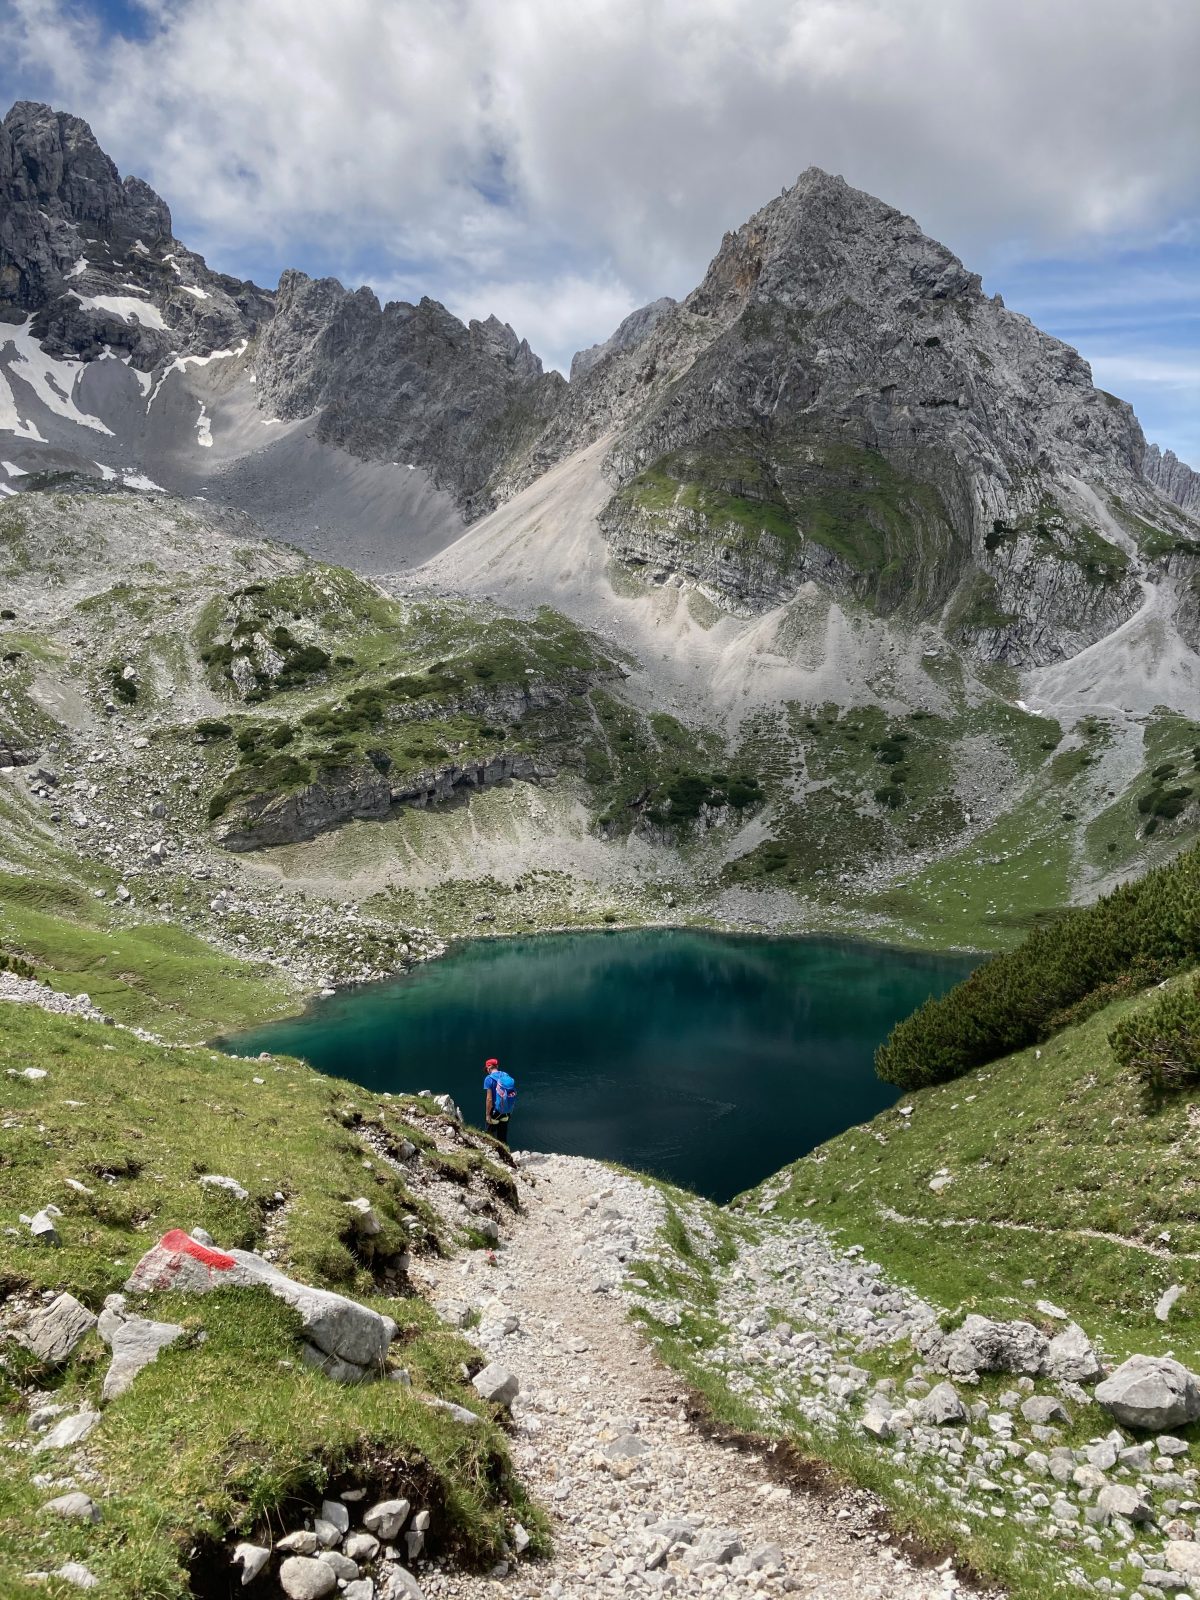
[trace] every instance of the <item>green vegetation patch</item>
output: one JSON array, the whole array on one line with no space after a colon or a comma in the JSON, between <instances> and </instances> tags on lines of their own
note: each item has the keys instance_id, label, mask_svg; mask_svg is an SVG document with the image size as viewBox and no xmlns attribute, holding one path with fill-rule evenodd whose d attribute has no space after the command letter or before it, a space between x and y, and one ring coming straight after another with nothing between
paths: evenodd
<instances>
[{"instance_id":1,"label":"green vegetation patch","mask_svg":"<svg viewBox=\"0 0 1200 1600\"><path fill-rule=\"evenodd\" d=\"M170 1037L193 1038L260 1019L292 1001L292 990L274 969L230 956L175 925L159 921L130 926L108 926L106 910L89 895L62 881L0 872L0 937L57 990L70 994L87 992L96 1006L120 1021L151 1028Z\"/></svg>"},{"instance_id":2,"label":"green vegetation patch","mask_svg":"<svg viewBox=\"0 0 1200 1600\"><path fill-rule=\"evenodd\" d=\"M1200 978L1192 983L1175 987L1123 1020L1114 1031L1109 1040L1116 1061L1142 1084L1149 1098L1156 1101L1200 1083Z\"/></svg>"},{"instance_id":3,"label":"green vegetation patch","mask_svg":"<svg viewBox=\"0 0 1200 1600\"><path fill-rule=\"evenodd\" d=\"M296 1314L261 1290L227 1290L204 1296L147 1296L145 1314L182 1323L188 1336L139 1375L128 1393L107 1405L86 1449L102 1480L103 1521L94 1528L51 1518L39 1537L37 1565L81 1558L100 1577L99 1600L169 1600L189 1594L189 1563L211 1551L224 1570L228 1557L216 1544L230 1534L275 1538L324 1492L362 1483L373 1494L402 1493L435 1512L430 1546L477 1563L496 1559L515 1515L543 1537L544 1523L527 1502L512 1472L503 1436L489 1421L471 1430L421 1403L427 1393L480 1409L462 1373L480 1358L419 1299L381 1295L377 1263L408 1241L410 1216L429 1229L431 1215L398 1174L380 1162L366 1163L354 1129L367 1120L396 1142L409 1133L402 1109L288 1060L242 1061L205 1049L164 1049L109 1029L12 1006L0 1044L0 1075L37 1062L46 1078L10 1078L0 1142L0 1210L18 1230L5 1252L6 1290L68 1290L97 1312L153 1241L170 1227L206 1227L221 1244L261 1249L270 1225L282 1268L305 1280L350 1293L395 1318L402 1329L396 1350L414 1385L382 1382L346 1389L301 1364ZM63 1372L38 1372L6 1345L0 1358L1 1440L21 1438L26 1418L11 1383L17 1361L22 1382L39 1382L62 1404L96 1403L109 1357L92 1333ZM47 1494L28 1479L43 1464L22 1450L0 1450L0 1590L17 1595L29 1566L29 1530ZM53 1202L60 1206L61 1249L35 1245L17 1221L19 1211ZM371 1259L356 1244L345 1202L366 1194L384 1226ZM249 1191L246 1201L197 1181L207 1171L233 1176Z\"/></svg>"},{"instance_id":4,"label":"green vegetation patch","mask_svg":"<svg viewBox=\"0 0 1200 1600\"><path fill-rule=\"evenodd\" d=\"M931 1001L896 1027L877 1055L877 1069L885 1080L908 1087L945 1081L1044 1037L1064 1011L1116 979L1145 982L1181 968L1200 956L1200 848L1195 848L1172 863L1086 907L1070 910L1048 925L1034 930L1020 947L995 958L946 995Z\"/></svg>"}]
</instances>

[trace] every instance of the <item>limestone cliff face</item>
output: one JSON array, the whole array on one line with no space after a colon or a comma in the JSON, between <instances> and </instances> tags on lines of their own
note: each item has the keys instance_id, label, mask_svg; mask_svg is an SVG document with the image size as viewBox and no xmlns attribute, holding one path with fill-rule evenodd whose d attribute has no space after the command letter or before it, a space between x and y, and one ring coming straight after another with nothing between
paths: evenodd
<instances>
[{"instance_id":1,"label":"limestone cliff face","mask_svg":"<svg viewBox=\"0 0 1200 1600\"><path fill-rule=\"evenodd\" d=\"M320 780L292 793L253 795L218 832L218 842L229 851L237 853L310 840L351 820L382 820L401 804L421 808L441 804L472 791L515 779L535 783L554 774L551 769L522 754L501 752L485 759L451 764L408 776L396 784L370 764L331 769L322 774Z\"/></svg>"},{"instance_id":2,"label":"limestone cliff face","mask_svg":"<svg viewBox=\"0 0 1200 1600\"><path fill-rule=\"evenodd\" d=\"M281 277L274 318L263 335L257 358L258 398L271 413L287 418L317 413L317 435L358 455L420 465L454 496L468 519L484 513L494 504L494 485L528 449L552 413L565 386L559 374L546 374L526 342L494 317L464 325L436 301L380 303L368 288L351 293L333 278L316 281L291 270Z\"/></svg>"},{"instance_id":3,"label":"limestone cliff face","mask_svg":"<svg viewBox=\"0 0 1200 1600\"><path fill-rule=\"evenodd\" d=\"M1145 478L1186 511L1200 516L1200 474L1180 460L1172 450L1161 451L1157 445L1148 445L1143 463Z\"/></svg>"},{"instance_id":4,"label":"limestone cliff face","mask_svg":"<svg viewBox=\"0 0 1200 1600\"><path fill-rule=\"evenodd\" d=\"M33 334L50 355L94 359L108 349L145 371L174 356L234 348L271 315L271 297L258 287L210 271L203 259L173 239L171 214L165 202L138 177L122 178L83 120L38 104L19 101L0 124L0 322L19 323L33 316Z\"/></svg>"},{"instance_id":5,"label":"limestone cliff face","mask_svg":"<svg viewBox=\"0 0 1200 1600\"><path fill-rule=\"evenodd\" d=\"M983 655L1017 664L1043 663L1083 648L1128 618L1142 601L1137 566L1100 513L1115 494L1140 515L1174 532L1181 524L1143 471L1146 443L1130 407L1095 388L1082 357L982 292L980 279L908 217L815 168L724 241L700 286L632 345L601 346L530 456L532 472L617 423L605 469L617 492L600 519L615 556L658 577L680 572L736 610L777 604L810 576L878 611L938 620Z\"/></svg>"}]
</instances>

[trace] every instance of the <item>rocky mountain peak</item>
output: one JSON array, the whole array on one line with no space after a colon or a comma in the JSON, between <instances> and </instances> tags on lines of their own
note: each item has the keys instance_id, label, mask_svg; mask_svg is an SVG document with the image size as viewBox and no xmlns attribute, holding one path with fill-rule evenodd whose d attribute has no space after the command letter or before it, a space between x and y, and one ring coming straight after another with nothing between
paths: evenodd
<instances>
[{"instance_id":1,"label":"rocky mountain peak","mask_svg":"<svg viewBox=\"0 0 1200 1600\"><path fill-rule=\"evenodd\" d=\"M610 355L636 348L651 334L660 321L677 307L677 302L669 296L660 298L630 313L607 340L575 353L570 366L570 379L573 384L586 376L601 360Z\"/></svg>"},{"instance_id":2,"label":"rocky mountain peak","mask_svg":"<svg viewBox=\"0 0 1200 1600\"><path fill-rule=\"evenodd\" d=\"M1163 451L1154 443L1147 447L1142 469L1146 478L1186 512L1200 513L1200 473L1181 461L1171 449Z\"/></svg>"},{"instance_id":3,"label":"rocky mountain peak","mask_svg":"<svg viewBox=\"0 0 1200 1600\"><path fill-rule=\"evenodd\" d=\"M472 319L467 326L472 339L478 349L503 362L517 375L531 380L541 375L543 371L541 360L532 351L527 340L520 338L509 324L501 321L493 314L482 321Z\"/></svg>"}]
</instances>

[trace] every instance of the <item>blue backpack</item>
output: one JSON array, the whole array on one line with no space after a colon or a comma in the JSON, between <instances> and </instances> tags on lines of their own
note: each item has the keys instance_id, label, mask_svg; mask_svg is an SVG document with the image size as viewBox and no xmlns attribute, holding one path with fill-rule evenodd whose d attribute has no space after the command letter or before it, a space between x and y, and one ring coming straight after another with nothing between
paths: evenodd
<instances>
[{"instance_id":1,"label":"blue backpack","mask_svg":"<svg viewBox=\"0 0 1200 1600\"><path fill-rule=\"evenodd\" d=\"M493 1087L493 1114L497 1117L509 1116L515 1108L516 1096L516 1081L506 1072L496 1072L494 1076L495 1080Z\"/></svg>"}]
</instances>

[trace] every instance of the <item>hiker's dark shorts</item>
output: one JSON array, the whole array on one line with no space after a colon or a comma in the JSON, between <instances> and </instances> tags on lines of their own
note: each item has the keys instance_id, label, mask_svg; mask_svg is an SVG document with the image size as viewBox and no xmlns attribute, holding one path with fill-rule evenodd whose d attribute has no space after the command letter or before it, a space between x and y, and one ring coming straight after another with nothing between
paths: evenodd
<instances>
[{"instance_id":1,"label":"hiker's dark shorts","mask_svg":"<svg viewBox=\"0 0 1200 1600\"><path fill-rule=\"evenodd\" d=\"M487 1130L492 1136L502 1143L507 1146L509 1141L509 1117L505 1117L489 1122Z\"/></svg>"}]
</instances>

